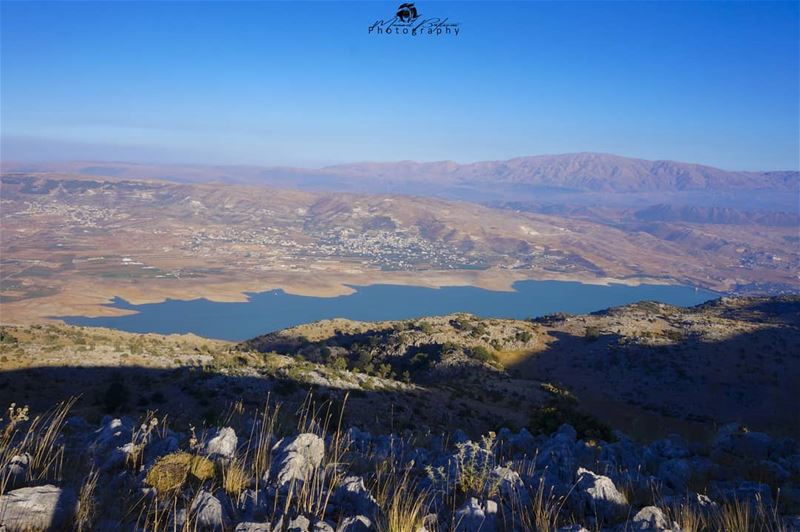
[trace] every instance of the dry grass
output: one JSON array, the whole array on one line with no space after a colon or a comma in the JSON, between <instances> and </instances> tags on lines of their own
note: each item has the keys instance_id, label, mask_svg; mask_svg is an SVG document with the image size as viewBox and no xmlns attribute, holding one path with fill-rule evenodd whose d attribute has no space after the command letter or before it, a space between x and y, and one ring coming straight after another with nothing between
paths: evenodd
<instances>
[{"instance_id":1,"label":"dry grass","mask_svg":"<svg viewBox=\"0 0 800 532\"><path fill-rule=\"evenodd\" d=\"M167 427L166 416L161 424L162 431L159 431L159 421L154 411L148 411L143 420L132 433L131 444L132 442L132 450L126 457L126 464L137 472L142 466L144 450L152 434L159 434L163 437Z\"/></svg>"},{"instance_id":2,"label":"dry grass","mask_svg":"<svg viewBox=\"0 0 800 532\"><path fill-rule=\"evenodd\" d=\"M683 532L710 532L714 531L737 532L789 532L778 513L778 505L768 505L758 495L753 501L741 501L737 499L720 503L717 507L705 509L700 508L694 504L684 504L661 507L665 515L672 521L677 522Z\"/></svg>"},{"instance_id":3,"label":"dry grass","mask_svg":"<svg viewBox=\"0 0 800 532\"><path fill-rule=\"evenodd\" d=\"M75 517L75 529L79 532L86 530L91 530L97 513L95 492L98 484L99 473L96 469L92 468L82 484L79 494L78 501L78 505Z\"/></svg>"},{"instance_id":4,"label":"dry grass","mask_svg":"<svg viewBox=\"0 0 800 532\"><path fill-rule=\"evenodd\" d=\"M513 524L517 524L525 530L535 530L541 532L551 532L557 529L561 512L566 499L555 495L552 489L547 489L541 480L531 498L530 502L526 505L521 503L518 498L510 502L512 509L510 519Z\"/></svg>"},{"instance_id":5,"label":"dry grass","mask_svg":"<svg viewBox=\"0 0 800 532\"><path fill-rule=\"evenodd\" d=\"M749 504L738 502L740 501L736 500L730 503L726 503L721 506L716 516L715 523L722 530L730 532L749 532L754 521Z\"/></svg>"},{"instance_id":6,"label":"dry grass","mask_svg":"<svg viewBox=\"0 0 800 532\"><path fill-rule=\"evenodd\" d=\"M566 496L557 496L552 487L548 488L541 476L539 482L530 491L528 500L522 500L519 493L515 493L510 500L505 501L511 511L503 515L503 521L507 528L514 530L534 530L540 532L554 532L559 526L564 524L564 508L569 495L577 484L572 485ZM533 478L537 476L536 464L538 453L529 460L512 461L511 468L522 476Z\"/></svg>"},{"instance_id":7,"label":"dry grass","mask_svg":"<svg viewBox=\"0 0 800 532\"><path fill-rule=\"evenodd\" d=\"M249 484L250 476L248 472L242 464L237 460L233 460L228 463L221 466L222 478L222 485L226 493L234 499L238 499L239 495L246 489Z\"/></svg>"},{"instance_id":8,"label":"dry grass","mask_svg":"<svg viewBox=\"0 0 800 532\"><path fill-rule=\"evenodd\" d=\"M196 456L186 452L177 452L162 457L150 468L144 480L147 484L157 489L161 493L167 493L178 490L189 480L200 482L213 479L215 475L215 464L203 456Z\"/></svg>"},{"instance_id":9,"label":"dry grass","mask_svg":"<svg viewBox=\"0 0 800 532\"><path fill-rule=\"evenodd\" d=\"M331 494L347 475L342 459L350 445L342 430L342 418L347 399L346 395L336 417L332 402L326 401L319 405L314 401L313 396L309 394L299 409L297 430L299 434L312 432L324 438L325 434L331 434L332 438L321 464L313 470L303 482L291 482L283 507L284 515L291 510L323 519ZM336 423L336 431L331 431L332 423Z\"/></svg>"},{"instance_id":10,"label":"dry grass","mask_svg":"<svg viewBox=\"0 0 800 532\"><path fill-rule=\"evenodd\" d=\"M9 409L9 420L0 438L0 469L4 469L15 456L28 454L30 458L26 481L38 482L47 480L52 481L61 481L64 463L64 447L57 442L63 428L67 415L78 398L74 397L61 403L43 415L37 416L29 422L27 407L18 408L13 404ZM0 480L0 495L5 493L9 479L5 474Z\"/></svg>"},{"instance_id":11,"label":"dry grass","mask_svg":"<svg viewBox=\"0 0 800 532\"><path fill-rule=\"evenodd\" d=\"M786 525L782 522L777 510L777 504L773 506L767 505L758 494L753 502L735 500L722 503L713 515L709 528L731 532L788 532Z\"/></svg>"},{"instance_id":12,"label":"dry grass","mask_svg":"<svg viewBox=\"0 0 800 532\"><path fill-rule=\"evenodd\" d=\"M255 487L257 494L263 478L269 472L271 465L271 454L270 449L278 422L278 418L280 411L280 404L271 407L271 395L268 395L264 405L257 418L257 423L253 424L250 436L245 447L245 462L250 457L250 471L255 480Z\"/></svg>"},{"instance_id":13,"label":"dry grass","mask_svg":"<svg viewBox=\"0 0 800 532\"><path fill-rule=\"evenodd\" d=\"M159 531L174 531L189 532L195 529L193 526L194 516L187 512L187 517L185 523L179 528L175 522L175 518L183 505L178 492L172 492L163 497L156 496L151 500L147 501L143 500L133 508L139 508L139 512L136 521L137 529Z\"/></svg>"},{"instance_id":14,"label":"dry grass","mask_svg":"<svg viewBox=\"0 0 800 532\"><path fill-rule=\"evenodd\" d=\"M376 476L375 487L373 491L381 511L376 518L376 527L379 532L416 532L425 526L425 518L431 506L431 502L428 491L419 489L412 479L408 470L402 473L388 469L378 469Z\"/></svg>"},{"instance_id":15,"label":"dry grass","mask_svg":"<svg viewBox=\"0 0 800 532\"><path fill-rule=\"evenodd\" d=\"M678 523L683 532L700 532L708 529L709 523L708 516L693 505L685 504L681 505L675 505L664 509L665 515L670 519Z\"/></svg>"}]
</instances>

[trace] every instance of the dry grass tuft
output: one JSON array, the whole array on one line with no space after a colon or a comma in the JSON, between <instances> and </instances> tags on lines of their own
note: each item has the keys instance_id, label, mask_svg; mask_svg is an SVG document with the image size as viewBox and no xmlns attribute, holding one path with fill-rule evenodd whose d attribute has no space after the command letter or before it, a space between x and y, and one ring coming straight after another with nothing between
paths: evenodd
<instances>
[{"instance_id":1,"label":"dry grass tuft","mask_svg":"<svg viewBox=\"0 0 800 532\"><path fill-rule=\"evenodd\" d=\"M431 506L431 502L428 492L424 490L420 490L410 477L408 469L403 473L385 468L379 468L377 472L374 491L376 499L381 510L376 519L376 527L379 532L416 532L425 527L425 518Z\"/></svg>"},{"instance_id":2,"label":"dry grass tuft","mask_svg":"<svg viewBox=\"0 0 800 532\"><path fill-rule=\"evenodd\" d=\"M233 460L221 467L222 473L222 485L227 494L236 500L242 492L249 485L250 477L245 467L237 460Z\"/></svg>"},{"instance_id":3,"label":"dry grass tuft","mask_svg":"<svg viewBox=\"0 0 800 532\"><path fill-rule=\"evenodd\" d=\"M68 413L77 400L77 396L61 403L43 415L37 416L24 428L29 419L27 407L17 407L13 403L9 409L9 418L0 438L0 469L4 469L15 456L28 454L30 458L26 480L30 482L53 481L61 481L64 462L64 447L57 442L63 428ZM0 496L5 492L9 479L6 475L0 479Z\"/></svg>"},{"instance_id":4,"label":"dry grass tuft","mask_svg":"<svg viewBox=\"0 0 800 532\"><path fill-rule=\"evenodd\" d=\"M75 519L75 529L79 532L86 530L91 530L96 516L97 511L95 493L97 487L99 476L99 472L92 468L84 481L79 492L78 503Z\"/></svg>"}]
</instances>

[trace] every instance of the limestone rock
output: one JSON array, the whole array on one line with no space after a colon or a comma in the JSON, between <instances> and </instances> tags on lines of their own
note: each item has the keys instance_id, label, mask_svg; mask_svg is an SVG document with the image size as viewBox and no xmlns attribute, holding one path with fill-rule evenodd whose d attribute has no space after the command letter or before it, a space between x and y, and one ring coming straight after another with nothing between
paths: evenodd
<instances>
[{"instance_id":1,"label":"limestone rock","mask_svg":"<svg viewBox=\"0 0 800 532\"><path fill-rule=\"evenodd\" d=\"M325 449L323 440L318 436L312 433L305 433L297 436L280 440L273 449L275 454L272 471L280 487L293 481L305 481L322 462Z\"/></svg>"},{"instance_id":2,"label":"limestone rock","mask_svg":"<svg viewBox=\"0 0 800 532\"><path fill-rule=\"evenodd\" d=\"M6 490L20 487L24 484L32 458L28 452L23 454L12 456L4 467L0 469L0 477L5 483Z\"/></svg>"},{"instance_id":3,"label":"limestone rock","mask_svg":"<svg viewBox=\"0 0 800 532\"><path fill-rule=\"evenodd\" d=\"M273 527L268 523L240 522L235 528L234 532L271 532Z\"/></svg>"},{"instance_id":4,"label":"limestone rock","mask_svg":"<svg viewBox=\"0 0 800 532\"><path fill-rule=\"evenodd\" d=\"M373 529L372 521L368 518L364 516L357 516L346 518L340 522L335 532L365 532Z\"/></svg>"},{"instance_id":5,"label":"limestone rock","mask_svg":"<svg viewBox=\"0 0 800 532\"><path fill-rule=\"evenodd\" d=\"M633 518L629 530L637 531L639 530L658 531L660 532L676 530L680 532L680 527L676 528L658 507L652 506L648 506L641 509Z\"/></svg>"},{"instance_id":6,"label":"limestone rock","mask_svg":"<svg viewBox=\"0 0 800 532\"><path fill-rule=\"evenodd\" d=\"M217 429L213 436L207 441L204 447L205 453L212 459L230 460L234 457L237 449L238 439L234 429L226 426L225 428Z\"/></svg>"},{"instance_id":7,"label":"limestone rock","mask_svg":"<svg viewBox=\"0 0 800 532\"><path fill-rule=\"evenodd\" d=\"M374 516L378 508L377 502L367 489L364 482L363 478L358 476L351 476L345 478L340 486L336 488L331 498L330 503L336 506L338 512L346 516L354 516L359 515Z\"/></svg>"},{"instance_id":8,"label":"limestone rock","mask_svg":"<svg viewBox=\"0 0 800 532\"><path fill-rule=\"evenodd\" d=\"M472 497L459 509L455 512L455 532L495 532L497 529L496 517L497 511L497 505L494 501L488 500L485 505L482 505L477 498Z\"/></svg>"},{"instance_id":9,"label":"limestone rock","mask_svg":"<svg viewBox=\"0 0 800 532\"><path fill-rule=\"evenodd\" d=\"M628 502L625 497L616 487L609 477L598 475L586 469L579 468L577 472L577 479L574 492L578 500L578 506L589 516L595 516L603 520L613 521L624 517Z\"/></svg>"},{"instance_id":10,"label":"limestone rock","mask_svg":"<svg viewBox=\"0 0 800 532\"><path fill-rule=\"evenodd\" d=\"M220 500L207 490L201 490L195 497L190 508L190 513L194 516L198 528L202 530L222 531L228 526L230 520Z\"/></svg>"},{"instance_id":11,"label":"limestone rock","mask_svg":"<svg viewBox=\"0 0 800 532\"><path fill-rule=\"evenodd\" d=\"M44 486L29 487L17 489L0 496L0 529L9 532L26 532L32 530L46 530L60 527L69 522L75 510L76 504L76 499L72 493L52 485L42 485Z\"/></svg>"}]
</instances>

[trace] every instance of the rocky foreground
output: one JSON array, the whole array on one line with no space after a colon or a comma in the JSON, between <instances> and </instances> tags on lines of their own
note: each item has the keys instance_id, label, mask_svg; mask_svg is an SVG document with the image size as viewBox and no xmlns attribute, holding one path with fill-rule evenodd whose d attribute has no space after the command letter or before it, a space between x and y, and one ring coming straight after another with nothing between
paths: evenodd
<instances>
[{"instance_id":1,"label":"rocky foreground","mask_svg":"<svg viewBox=\"0 0 800 532\"><path fill-rule=\"evenodd\" d=\"M689 444L677 435L640 445L617 431L609 441L580 439L569 424L544 437L507 429L472 440L463 432L412 437L403 434L373 435L356 427L342 428L340 406L316 402L310 397L296 414L282 417L280 407L267 405L253 413L236 404L222 417L225 425L202 431L190 426L180 433L152 415L140 420L106 417L97 427L69 414L70 402L42 417L32 418L25 408L12 407L5 418L0 451L0 530L199 530L274 531L449 530L477 532L529 530L800 530L800 445L791 439L779 439L735 425L724 426L709 445Z\"/></svg>"}]
</instances>

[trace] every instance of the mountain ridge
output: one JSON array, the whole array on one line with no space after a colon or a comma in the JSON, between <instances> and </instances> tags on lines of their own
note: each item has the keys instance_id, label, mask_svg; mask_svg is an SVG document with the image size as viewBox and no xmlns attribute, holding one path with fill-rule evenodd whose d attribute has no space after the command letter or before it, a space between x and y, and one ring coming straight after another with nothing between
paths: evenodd
<instances>
[{"instance_id":1,"label":"mountain ridge","mask_svg":"<svg viewBox=\"0 0 800 532\"><path fill-rule=\"evenodd\" d=\"M121 178L153 178L174 181L204 182L215 181L255 184L280 184L304 187L323 185L346 187L383 185L398 187L411 184L447 187L482 186L502 184L511 186L542 187L572 191L613 192L741 190L775 189L792 191L800 186L800 170L738 171L726 170L707 165L667 160L649 160L602 153L579 152L565 154L522 156L506 160L484 161L463 164L448 160L428 162L405 160L389 162L372 162L368 161L330 165L315 169L280 166L118 163L83 161L60 163L5 163L2 171L69 171L92 175L102 175Z\"/></svg>"},{"instance_id":2,"label":"mountain ridge","mask_svg":"<svg viewBox=\"0 0 800 532\"><path fill-rule=\"evenodd\" d=\"M399 172L406 172L405 177L435 176L441 179L449 177L457 183L488 182L545 186L575 190L625 192L663 190L703 190L733 188L780 188L796 186L800 173L792 171L729 171L706 165L665 160L648 160L600 153L580 152L567 154L524 156L502 161L484 161L461 165L450 161L423 163L404 161L393 163L358 163L330 166L322 169L337 174L355 174L376 173L381 177L400 178Z\"/></svg>"}]
</instances>

